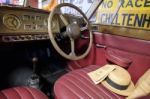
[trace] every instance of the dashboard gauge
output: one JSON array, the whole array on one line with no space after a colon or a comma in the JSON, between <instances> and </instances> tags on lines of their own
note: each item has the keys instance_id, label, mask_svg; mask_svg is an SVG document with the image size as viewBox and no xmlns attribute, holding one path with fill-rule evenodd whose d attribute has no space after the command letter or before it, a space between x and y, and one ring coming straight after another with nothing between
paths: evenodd
<instances>
[{"instance_id":1,"label":"dashboard gauge","mask_svg":"<svg viewBox=\"0 0 150 99\"><path fill-rule=\"evenodd\" d=\"M9 15L5 15L3 18L3 23L8 29L15 30L19 29L21 25L21 23L20 19L16 16L12 14L7 14Z\"/></svg>"},{"instance_id":2,"label":"dashboard gauge","mask_svg":"<svg viewBox=\"0 0 150 99\"><path fill-rule=\"evenodd\" d=\"M56 20L53 20L51 24L52 24L52 29L56 28L57 24L56 26Z\"/></svg>"},{"instance_id":3,"label":"dashboard gauge","mask_svg":"<svg viewBox=\"0 0 150 99\"><path fill-rule=\"evenodd\" d=\"M59 22L57 21L59 21L57 17L53 18L53 20L51 22L51 28L54 33L60 33L60 29Z\"/></svg>"},{"instance_id":4,"label":"dashboard gauge","mask_svg":"<svg viewBox=\"0 0 150 99\"><path fill-rule=\"evenodd\" d=\"M45 19L44 21L44 25L47 26L48 26L48 19Z\"/></svg>"}]
</instances>

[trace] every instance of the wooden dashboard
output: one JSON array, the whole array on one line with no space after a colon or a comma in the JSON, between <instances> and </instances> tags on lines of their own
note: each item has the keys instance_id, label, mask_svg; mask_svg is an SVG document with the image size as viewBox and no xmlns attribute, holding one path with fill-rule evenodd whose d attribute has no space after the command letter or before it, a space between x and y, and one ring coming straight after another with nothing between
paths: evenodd
<instances>
[{"instance_id":1,"label":"wooden dashboard","mask_svg":"<svg viewBox=\"0 0 150 99\"><path fill-rule=\"evenodd\" d=\"M0 41L3 42L12 42L23 41L38 40L42 40L49 39L48 34L48 18L49 12L43 10L27 7L26 8L22 7L3 6L0 6ZM57 25L55 29L55 32L59 32L58 29ZM54 23L58 25L58 22L52 22Z\"/></svg>"},{"instance_id":2,"label":"wooden dashboard","mask_svg":"<svg viewBox=\"0 0 150 99\"><path fill-rule=\"evenodd\" d=\"M28 7L22 7L4 6L0 6L0 42L12 42L25 41L40 40L44 40L49 39L48 32L48 17L50 13L44 10ZM60 19L59 14L57 15L56 13L56 15L52 21L52 28L54 33L59 33L61 32L61 28L62 28L66 25L63 25ZM81 27L84 23L84 21L82 17L76 17L69 14L64 14L64 15L68 21L69 22L74 22L74 19Z\"/></svg>"}]
</instances>

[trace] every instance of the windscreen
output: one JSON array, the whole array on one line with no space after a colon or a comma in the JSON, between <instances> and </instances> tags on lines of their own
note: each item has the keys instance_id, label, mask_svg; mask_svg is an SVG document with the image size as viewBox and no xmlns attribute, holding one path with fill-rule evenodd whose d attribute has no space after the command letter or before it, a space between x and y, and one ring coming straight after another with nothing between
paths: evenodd
<instances>
[{"instance_id":1,"label":"windscreen","mask_svg":"<svg viewBox=\"0 0 150 99\"><path fill-rule=\"evenodd\" d=\"M0 3L3 4L7 4L10 5L8 4L15 5L23 5L24 0L0 0Z\"/></svg>"},{"instance_id":2,"label":"windscreen","mask_svg":"<svg viewBox=\"0 0 150 99\"><path fill-rule=\"evenodd\" d=\"M24 3L27 1L28 2L30 7L37 8L41 8L39 7L40 3L41 0L0 0L0 4L2 5L6 5L17 6L24 6Z\"/></svg>"}]
</instances>

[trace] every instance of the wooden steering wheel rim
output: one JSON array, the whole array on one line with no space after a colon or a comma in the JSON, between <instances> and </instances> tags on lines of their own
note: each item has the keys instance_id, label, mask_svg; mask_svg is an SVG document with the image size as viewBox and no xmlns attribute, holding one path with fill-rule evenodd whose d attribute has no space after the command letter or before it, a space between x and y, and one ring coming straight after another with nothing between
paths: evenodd
<instances>
[{"instance_id":1,"label":"wooden steering wheel rim","mask_svg":"<svg viewBox=\"0 0 150 99\"><path fill-rule=\"evenodd\" d=\"M93 40L93 37L89 22L86 16L85 15L79 8L72 4L67 3L64 3L57 5L51 12L49 15L48 20L48 31L50 39L51 42L53 46L60 55L67 59L72 60L78 60L84 58L89 52L91 48ZM55 16L56 9L61 9L59 8L63 7L65 6L73 8L79 12L83 17L87 24L89 33L89 40L90 38L89 44L87 49L83 54L79 56L68 54L67 54L61 50L56 41L55 40L52 29L52 24L51 24L54 14Z\"/></svg>"}]
</instances>

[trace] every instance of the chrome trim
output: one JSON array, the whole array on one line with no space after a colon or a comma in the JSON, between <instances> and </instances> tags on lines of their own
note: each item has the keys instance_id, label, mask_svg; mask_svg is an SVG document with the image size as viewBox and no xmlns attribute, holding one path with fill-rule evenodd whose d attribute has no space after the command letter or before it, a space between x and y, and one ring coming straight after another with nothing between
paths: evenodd
<instances>
[{"instance_id":1,"label":"chrome trim","mask_svg":"<svg viewBox=\"0 0 150 99\"><path fill-rule=\"evenodd\" d=\"M106 48L107 46L100 44L96 44L96 47L99 48Z\"/></svg>"},{"instance_id":2,"label":"chrome trim","mask_svg":"<svg viewBox=\"0 0 150 99\"><path fill-rule=\"evenodd\" d=\"M87 36L81 35L81 38L84 39L91 39Z\"/></svg>"}]
</instances>

